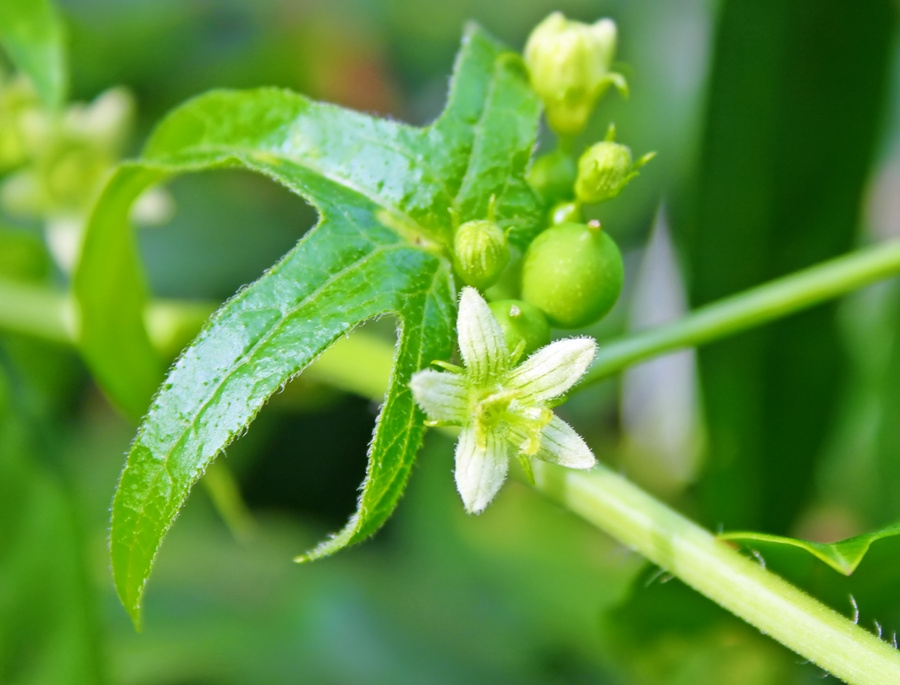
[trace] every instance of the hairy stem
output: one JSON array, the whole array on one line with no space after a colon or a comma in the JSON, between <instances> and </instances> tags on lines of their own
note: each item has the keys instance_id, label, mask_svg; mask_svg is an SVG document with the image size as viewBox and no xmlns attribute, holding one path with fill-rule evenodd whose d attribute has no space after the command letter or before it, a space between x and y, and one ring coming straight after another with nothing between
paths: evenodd
<instances>
[{"instance_id":1,"label":"hairy stem","mask_svg":"<svg viewBox=\"0 0 900 685\"><path fill-rule=\"evenodd\" d=\"M858 685L900 683L900 653L891 646L740 553L607 468L599 466L589 472L573 471L536 461L534 468L535 488L650 560L744 620L839 678Z\"/></svg>"},{"instance_id":2,"label":"hairy stem","mask_svg":"<svg viewBox=\"0 0 900 685\"><path fill-rule=\"evenodd\" d=\"M675 322L629 335L602 345L592 366L578 387L597 382L622 369L667 352L703 344L775 320L889 277L900 275L900 240L857 251L789 275L700 308Z\"/></svg>"}]
</instances>

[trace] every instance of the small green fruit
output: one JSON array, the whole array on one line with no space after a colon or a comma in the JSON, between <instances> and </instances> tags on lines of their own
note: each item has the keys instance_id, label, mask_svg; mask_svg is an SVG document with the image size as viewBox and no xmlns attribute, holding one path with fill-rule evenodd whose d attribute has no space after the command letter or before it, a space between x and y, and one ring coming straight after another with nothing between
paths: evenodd
<instances>
[{"instance_id":1,"label":"small green fruit","mask_svg":"<svg viewBox=\"0 0 900 685\"><path fill-rule=\"evenodd\" d=\"M571 156L560 149L556 149L552 152L537 157L528 172L527 179L532 188L539 193L546 204L554 204L559 201L573 198L576 175L576 163Z\"/></svg>"},{"instance_id":2,"label":"small green fruit","mask_svg":"<svg viewBox=\"0 0 900 685\"><path fill-rule=\"evenodd\" d=\"M543 311L552 325L562 328L579 328L599 320L613 307L621 292L624 273L621 255L614 241L600 227L599 221L586 224L566 223L550 227L535 238L525 254L522 275L522 298Z\"/></svg>"},{"instance_id":3,"label":"small green fruit","mask_svg":"<svg viewBox=\"0 0 900 685\"><path fill-rule=\"evenodd\" d=\"M550 332L549 325L543 313L535 307L521 300L507 299L490 302L489 307L503 330L508 349L513 352L523 343L522 355L527 355L550 342Z\"/></svg>"},{"instance_id":4,"label":"small green fruit","mask_svg":"<svg viewBox=\"0 0 900 685\"><path fill-rule=\"evenodd\" d=\"M509 249L504 231L492 220L474 220L462 224L457 230L454 241L454 248L457 264L457 272L465 284L483 290L496 282L509 260Z\"/></svg>"},{"instance_id":5,"label":"small green fruit","mask_svg":"<svg viewBox=\"0 0 900 685\"><path fill-rule=\"evenodd\" d=\"M522 254L512 249L510 251L510 260L494 284L487 288L483 291L485 298L489 301L519 298L519 294L521 278Z\"/></svg>"}]
</instances>

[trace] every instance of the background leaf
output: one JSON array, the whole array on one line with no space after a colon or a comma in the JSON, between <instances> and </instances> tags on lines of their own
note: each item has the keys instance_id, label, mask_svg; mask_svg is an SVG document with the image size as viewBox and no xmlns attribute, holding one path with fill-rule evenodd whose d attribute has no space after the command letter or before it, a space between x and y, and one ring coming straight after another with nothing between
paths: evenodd
<instances>
[{"instance_id":1,"label":"background leaf","mask_svg":"<svg viewBox=\"0 0 900 685\"><path fill-rule=\"evenodd\" d=\"M900 478L900 423L897 418L900 407L900 327L900 282L893 281L853 296L842 311L843 333L850 351L853 375L841 403L841 412L833 430L834 440L825 461L820 479L822 499L860 513L864 519L857 526L863 530L900 517L900 504L896 496Z\"/></svg>"},{"instance_id":2,"label":"background leaf","mask_svg":"<svg viewBox=\"0 0 900 685\"><path fill-rule=\"evenodd\" d=\"M64 31L62 21L52 0L4 0L0 5L0 43L8 52L14 64L32 80L41 98L47 105L56 107L63 103L66 93L67 71L64 52Z\"/></svg>"},{"instance_id":3,"label":"background leaf","mask_svg":"<svg viewBox=\"0 0 900 685\"><path fill-rule=\"evenodd\" d=\"M689 296L694 307L849 250L855 239L861 195L875 147L883 105L896 10L888 0L878 0L856 8L836 0L785 3L769 0L760 3L724 2L720 15L701 167L692 221L678 223L689 277ZM814 474L845 378L848 360L839 340L834 305L826 305L765 328L701 349L698 356L709 438L705 476L701 488L707 522L728 527L752 527L778 532L786 531L809 500Z\"/></svg>"},{"instance_id":4,"label":"background leaf","mask_svg":"<svg viewBox=\"0 0 900 685\"><path fill-rule=\"evenodd\" d=\"M62 682L78 685L95 685L107 682L94 596L86 554L88 537L79 518L76 498L65 485L58 461L62 445L53 429L57 398L63 396L71 380L65 370L69 355L59 355L59 351L30 341L5 339L0 346L0 523L0 662L0 682L27 685Z\"/></svg>"},{"instance_id":5,"label":"background leaf","mask_svg":"<svg viewBox=\"0 0 900 685\"><path fill-rule=\"evenodd\" d=\"M266 400L341 335L363 320L389 313L399 317L399 343L391 385L370 448L367 474L357 512L342 532L310 553L307 559L325 555L372 534L389 517L402 491L422 435L421 417L406 386L412 373L432 360L449 356L455 299L447 260L440 256L457 221L483 216L492 196L497 198L497 218L525 237L540 215L534 197L522 179L535 132L538 106L526 83L520 62L475 28L468 32L447 112L430 128L416 129L308 101L299 95L271 89L244 93L215 92L185 105L164 122L146 148L143 163L123 167L109 185L91 222L75 284L82 315L82 349L97 373L132 412L138 411L155 363L140 317L142 294L133 247L121 227L128 208L143 187L172 173L238 165L270 176L316 204L321 222L270 271L227 303L176 364L152 406L131 451L114 501L111 546L114 577L122 601L137 620L144 585L161 540L204 467L249 423ZM135 385L128 375L136 362L142 366ZM116 267L104 273L100 268L114 257ZM126 337L111 338L117 327ZM122 341L125 355L113 351Z\"/></svg>"}]
</instances>

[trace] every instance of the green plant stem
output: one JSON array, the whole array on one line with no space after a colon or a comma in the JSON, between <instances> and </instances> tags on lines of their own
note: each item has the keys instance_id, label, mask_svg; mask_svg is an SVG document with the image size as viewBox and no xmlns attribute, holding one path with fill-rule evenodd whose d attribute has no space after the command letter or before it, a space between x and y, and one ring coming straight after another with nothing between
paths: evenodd
<instances>
[{"instance_id":1,"label":"green plant stem","mask_svg":"<svg viewBox=\"0 0 900 685\"><path fill-rule=\"evenodd\" d=\"M205 472L201 481L204 485L216 509L235 539L241 542L247 542L250 538L256 525L252 514L243 499L236 479L230 468L222 461L216 461Z\"/></svg>"},{"instance_id":2,"label":"green plant stem","mask_svg":"<svg viewBox=\"0 0 900 685\"><path fill-rule=\"evenodd\" d=\"M359 331L347 337L340 338L319 357L308 369L317 380L378 402L384 398L393 365L394 347L382 338Z\"/></svg>"},{"instance_id":3,"label":"green plant stem","mask_svg":"<svg viewBox=\"0 0 900 685\"><path fill-rule=\"evenodd\" d=\"M48 288L26 284L0 277L0 328L58 343L71 343L74 338L74 322L73 311L69 299L61 294Z\"/></svg>"},{"instance_id":4,"label":"green plant stem","mask_svg":"<svg viewBox=\"0 0 900 685\"><path fill-rule=\"evenodd\" d=\"M77 343L77 321L72 300L63 293L47 287L13 281L0 277L0 330L7 330L53 342L73 345ZM339 388L378 400L383 398L393 363L394 351L393 346L379 338L361 333L339 339L307 370L319 380ZM151 341L163 357L173 356L194 337L216 307L214 303L157 300L151 303L145 316Z\"/></svg>"},{"instance_id":5,"label":"green plant stem","mask_svg":"<svg viewBox=\"0 0 900 685\"><path fill-rule=\"evenodd\" d=\"M680 515L607 468L599 466L589 472L577 472L536 461L534 468L536 489L577 514L744 620L839 678L859 685L900 683L900 653L890 645L741 554L729 545Z\"/></svg>"},{"instance_id":6,"label":"green plant stem","mask_svg":"<svg viewBox=\"0 0 900 685\"><path fill-rule=\"evenodd\" d=\"M0 329L31 336L56 343L77 344L77 316L73 302L66 293L44 286L18 282L0 277ZM146 318L150 337L162 356L175 355L181 347L192 339L208 317L216 308L216 303L158 300L151 303L146 313Z\"/></svg>"},{"instance_id":7,"label":"green plant stem","mask_svg":"<svg viewBox=\"0 0 900 685\"><path fill-rule=\"evenodd\" d=\"M697 309L676 322L636 333L602 344L592 366L578 387L595 383L624 368L667 352L703 344L775 320L889 277L900 275L900 240L863 249L792 274Z\"/></svg>"}]
</instances>

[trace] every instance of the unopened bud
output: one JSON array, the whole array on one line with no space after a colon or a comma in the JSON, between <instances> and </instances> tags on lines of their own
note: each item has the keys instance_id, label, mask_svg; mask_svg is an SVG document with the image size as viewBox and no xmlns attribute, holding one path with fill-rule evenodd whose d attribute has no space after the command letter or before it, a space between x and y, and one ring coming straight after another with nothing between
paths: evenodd
<instances>
[{"instance_id":1,"label":"unopened bud","mask_svg":"<svg viewBox=\"0 0 900 685\"><path fill-rule=\"evenodd\" d=\"M532 86L544 102L548 124L557 134L574 135L584 128L596 102L612 84L622 91L628 92L624 76L609 71L616 48L617 32L615 23L610 19L602 19L590 25L566 19L561 12L553 12L533 30L526 44L524 55Z\"/></svg>"},{"instance_id":2,"label":"unopened bud","mask_svg":"<svg viewBox=\"0 0 900 685\"><path fill-rule=\"evenodd\" d=\"M462 224L457 230L454 242L454 249L457 261L457 270L464 283L482 290L495 283L509 259L509 250L505 233L493 220L474 220Z\"/></svg>"},{"instance_id":3,"label":"unopened bud","mask_svg":"<svg viewBox=\"0 0 900 685\"><path fill-rule=\"evenodd\" d=\"M575 187L577 199L585 203L599 203L617 197L631 179L638 175L637 170L653 158L656 153L649 153L633 163L631 149L609 139L595 144L583 153L578 164L578 174Z\"/></svg>"}]
</instances>

